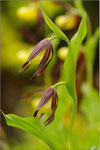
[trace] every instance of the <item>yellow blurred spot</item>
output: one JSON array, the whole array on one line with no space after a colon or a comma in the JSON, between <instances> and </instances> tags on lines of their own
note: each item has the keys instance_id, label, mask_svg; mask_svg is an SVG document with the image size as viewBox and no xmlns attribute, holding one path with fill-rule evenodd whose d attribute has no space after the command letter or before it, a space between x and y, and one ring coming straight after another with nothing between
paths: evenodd
<instances>
[{"instance_id":1,"label":"yellow blurred spot","mask_svg":"<svg viewBox=\"0 0 100 150\"><path fill-rule=\"evenodd\" d=\"M55 23L59 28L63 28L65 23L66 23L66 16L64 15L60 15L62 16L58 16L55 21Z\"/></svg>"},{"instance_id":2,"label":"yellow blurred spot","mask_svg":"<svg viewBox=\"0 0 100 150\"><path fill-rule=\"evenodd\" d=\"M62 47L58 50L57 54L60 59L64 61L66 57L68 50L68 48L66 47Z\"/></svg>"},{"instance_id":3,"label":"yellow blurred spot","mask_svg":"<svg viewBox=\"0 0 100 150\"><path fill-rule=\"evenodd\" d=\"M51 99L38 111L41 113L47 113L51 112ZM37 98L33 99L32 103L31 103L33 108L36 109L41 99L42 98Z\"/></svg>"},{"instance_id":4,"label":"yellow blurred spot","mask_svg":"<svg viewBox=\"0 0 100 150\"><path fill-rule=\"evenodd\" d=\"M62 16L58 16L55 21L55 24L60 28L66 30L70 30L74 28L76 24L76 16L72 15L60 15Z\"/></svg>"},{"instance_id":5,"label":"yellow blurred spot","mask_svg":"<svg viewBox=\"0 0 100 150\"><path fill-rule=\"evenodd\" d=\"M18 8L16 13L19 19L26 21L34 21L32 20L36 21L38 17L38 8L34 6L28 6L26 7L27 6Z\"/></svg>"},{"instance_id":6,"label":"yellow blurred spot","mask_svg":"<svg viewBox=\"0 0 100 150\"><path fill-rule=\"evenodd\" d=\"M17 53L17 58L23 62L25 62L29 56L30 52L26 50L22 50Z\"/></svg>"}]
</instances>

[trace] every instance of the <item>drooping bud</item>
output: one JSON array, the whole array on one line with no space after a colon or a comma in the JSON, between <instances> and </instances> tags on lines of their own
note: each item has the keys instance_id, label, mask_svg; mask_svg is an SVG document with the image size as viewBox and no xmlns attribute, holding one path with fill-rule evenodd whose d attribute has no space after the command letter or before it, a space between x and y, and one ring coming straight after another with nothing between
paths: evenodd
<instances>
[{"instance_id":1,"label":"drooping bud","mask_svg":"<svg viewBox=\"0 0 100 150\"><path fill-rule=\"evenodd\" d=\"M54 87L50 87L44 94L41 100L38 104L38 105L34 113L34 117L36 117L38 112L41 112L41 115L42 115L47 112L52 111L52 112L49 118L44 122L45 126L52 122L54 120L56 108L57 108L58 100L57 92L55 91ZM39 117L41 118L41 116Z\"/></svg>"},{"instance_id":2,"label":"drooping bud","mask_svg":"<svg viewBox=\"0 0 100 150\"><path fill-rule=\"evenodd\" d=\"M30 61L34 58L41 52L44 50L45 52L42 59L39 64L36 71L32 77L34 77L36 75L40 75L46 68L50 62L53 56L53 49L51 41L49 39L45 39L41 41L36 45L35 49L34 49L31 53L25 63L24 63L19 71L20 73L23 69L26 70L27 69L27 66ZM26 66L26 69L23 68L25 68Z\"/></svg>"}]
</instances>

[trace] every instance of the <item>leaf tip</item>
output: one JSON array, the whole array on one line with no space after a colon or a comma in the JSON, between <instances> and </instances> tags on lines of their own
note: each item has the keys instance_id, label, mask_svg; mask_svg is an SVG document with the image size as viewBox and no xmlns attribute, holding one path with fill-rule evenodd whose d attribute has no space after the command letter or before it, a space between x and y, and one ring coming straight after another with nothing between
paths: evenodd
<instances>
[{"instance_id":1,"label":"leaf tip","mask_svg":"<svg viewBox=\"0 0 100 150\"><path fill-rule=\"evenodd\" d=\"M41 6L39 7L42 12L43 15L45 13L42 7Z\"/></svg>"},{"instance_id":2,"label":"leaf tip","mask_svg":"<svg viewBox=\"0 0 100 150\"><path fill-rule=\"evenodd\" d=\"M6 119L6 116L4 112L0 109L0 111L4 118Z\"/></svg>"},{"instance_id":3,"label":"leaf tip","mask_svg":"<svg viewBox=\"0 0 100 150\"><path fill-rule=\"evenodd\" d=\"M0 110L1 114L4 116L5 115L1 109Z\"/></svg>"}]
</instances>

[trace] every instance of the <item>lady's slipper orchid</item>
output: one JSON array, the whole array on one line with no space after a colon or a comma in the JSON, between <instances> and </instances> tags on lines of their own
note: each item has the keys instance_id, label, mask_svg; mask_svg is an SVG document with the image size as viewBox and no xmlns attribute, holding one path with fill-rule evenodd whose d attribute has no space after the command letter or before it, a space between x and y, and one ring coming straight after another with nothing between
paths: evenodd
<instances>
[{"instance_id":1,"label":"lady's slipper orchid","mask_svg":"<svg viewBox=\"0 0 100 150\"><path fill-rule=\"evenodd\" d=\"M55 111L57 107L58 99L57 93L54 88L55 87L50 87L44 94L36 109L36 111L34 113L34 117L36 117L39 110L51 99L52 99L51 104L51 108L52 112L49 118L44 122L45 126L46 126L54 120L55 115ZM40 119L44 114L43 112L40 116Z\"/></svg>"},{"instance_id":2,"label":"lady's slipper orchid","mask_svg":"<svg viewBox=\"0 0 100 150\"><path fill-rule=\"evenodd\" d=\"M36 71L32 77L36 75L38 75L42 73L50 62L52 58L53 54L53 49L51 41L48 39L44 39L38 43L35 48L32 52L28 58L19 71L20 73L24 68L24 71L28 69L27 68L32 64L30 64L27 66L28 63L41 52L44 50L45 52L43 57L39 65L38 66Z\"/></svg>"}]
</instances>

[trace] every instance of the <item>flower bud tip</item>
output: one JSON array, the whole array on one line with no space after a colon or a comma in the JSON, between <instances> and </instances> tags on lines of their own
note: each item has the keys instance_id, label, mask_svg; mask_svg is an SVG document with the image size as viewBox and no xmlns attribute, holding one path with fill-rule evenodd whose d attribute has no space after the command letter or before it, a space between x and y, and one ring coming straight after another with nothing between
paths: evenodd
<instances>
[{"instance_id":1,"label":"flower bud tip","mask_svg":"<svg viewBox=\"0 0 100 150\"><path fill-rule=\"evenodd\" d=\"M23 70L21 69L17 72L19 73Z\"/></svg>"}]
</instances>

